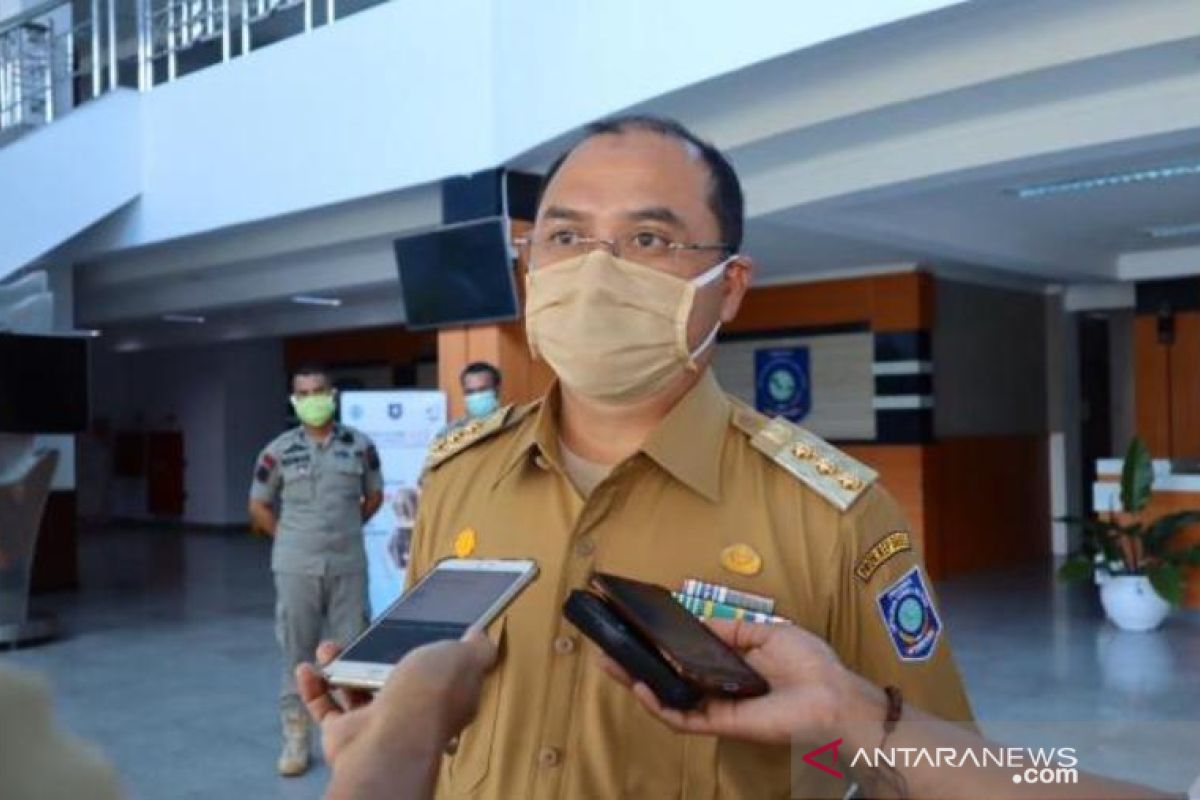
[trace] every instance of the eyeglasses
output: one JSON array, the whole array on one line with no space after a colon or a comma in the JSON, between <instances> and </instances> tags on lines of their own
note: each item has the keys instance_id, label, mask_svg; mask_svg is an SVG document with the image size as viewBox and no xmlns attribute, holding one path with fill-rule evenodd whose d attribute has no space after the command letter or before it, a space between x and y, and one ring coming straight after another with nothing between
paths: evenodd
<instances>
[{"instance_id":1,"label":"eyeglasses","mask_svg":"<svg viewBox=\"0 0 1200 800\"><path fill-rule=\"evenodd\" d=\"M560 229L542 233L535 231L528 237L514 238L514 244L530 266L545 266L586 254L600 246L607 248L615 257L627 259L643 265L668 270L678 267L694 265L699 254L711 251L732 254L732 248L723 243L686 243L673 241L661 233L641 229L622 233L611 239L588 236L569 229Z\"/></svg>"}]
</instances>

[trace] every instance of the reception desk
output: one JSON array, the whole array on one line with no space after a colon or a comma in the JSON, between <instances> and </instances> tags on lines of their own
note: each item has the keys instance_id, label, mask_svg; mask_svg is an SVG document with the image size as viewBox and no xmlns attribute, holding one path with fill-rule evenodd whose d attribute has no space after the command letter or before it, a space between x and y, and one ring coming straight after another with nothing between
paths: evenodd
<instances>
[{"instance_id":1,"label":"reception desk","mask_svg":"<svg viewBox=\"0 0 1200 800\"><path fill-rule=\"evenodd\" d=\"M1173 512L1191 509L1200 509L1200 473L1185 473L1173 472L1171 461L1155 459L1153 463L1154 471L1153 495L1144 513L1145 519L1150 520ZM1097 481L1093 486L1093 510L1099 514L1121 509L1119 483L1122 464L1121 459L1102 459L1097 461ZM1200 569L1191 569L1184 593L1184 606L1192 608L1200 608ZM1200 525L1194 525L1184 530L1180 535L1179 542L1189 544L1200 543Z\"/></svg>"}]
</instances>

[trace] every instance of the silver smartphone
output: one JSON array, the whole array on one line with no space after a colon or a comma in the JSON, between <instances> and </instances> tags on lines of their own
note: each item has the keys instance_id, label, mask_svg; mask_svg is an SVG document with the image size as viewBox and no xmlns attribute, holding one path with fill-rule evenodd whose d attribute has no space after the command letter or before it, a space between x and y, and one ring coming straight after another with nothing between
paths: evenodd
<instances>
[{"instance_id":1,"label":"silver smartphone","mask_svg":"<svg viewBox=\"0 0 1200 800\"><path fill-rule=\"evenodd\" d=\"M412 649L434 641L461 638L468 630L485 628L537 575L535 561L524 559L480 560L468 559L446 559L441 561L381 615L331 663L322 670L330 683L342 686L370 689L381 688L396 663Z\"/></svg>"}]
</instances>

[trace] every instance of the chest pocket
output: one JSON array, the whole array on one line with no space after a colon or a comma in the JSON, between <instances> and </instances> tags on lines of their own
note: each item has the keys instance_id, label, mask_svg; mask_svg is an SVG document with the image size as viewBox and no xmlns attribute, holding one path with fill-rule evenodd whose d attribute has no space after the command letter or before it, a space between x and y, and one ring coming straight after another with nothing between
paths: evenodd
<instances>
[{"instance_id":1,"label":"chest pocket","mask_svg":"<svg viewBox=\"0 0 1200 800\"><path fill-rule=\"evenodd\" d=\"M314 490L314 481L309 462L286 464L281 467L282 480L281 499L286 502L307 502L313 500Z\"/></svg>"},{"instance_id":2,"label":"chest pocket","mask_svg":"<svg viewBox=\"0 0 1200 800\"><path fill-rule=\"evenodd\" d=\"M340 493L358 498L362 493L362 477L364 471L362 461L357 457L352 456L344 458L337 458L331 472L330 479L334 489Z\"/></svg>"},{"instance_id":3,"label":"chest pocket","mask_svg":"<svg viewBox=\"0 0 1200 800\"><path fill-rule=\"evenodd\" d=\"M498 663L484 682L478 712L472 723L461 733L455 753L443 762L443 783L451 796L462 796L470 793L479 786L487 775L490 765L506 669L505 664L505 630L506 617L501 617L488 631L489 638L499 649Z\"/></svg>"}]
</instances>

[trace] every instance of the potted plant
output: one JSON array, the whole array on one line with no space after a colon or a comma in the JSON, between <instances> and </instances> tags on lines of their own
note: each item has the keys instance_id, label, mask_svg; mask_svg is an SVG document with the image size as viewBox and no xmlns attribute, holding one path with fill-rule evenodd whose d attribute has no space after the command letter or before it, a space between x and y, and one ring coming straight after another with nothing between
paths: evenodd
<instances>
[{"instance_id":1,"label":"potted plant","mask_svg":"<svg viewBox=\"0 0 1200 800\"><path fill-rule=\"evenodd\" d=\"M1130 443L1124 458L1120 482L1121 510L1084 518L1062 518L1065 522L1078 526L1082 533L1080 546L1059 569L1060 577L1071 582L1093 578L1100 587L1101 601L1108 618L1122 630L1143 631L1158 628L1173 606L1179 605L1183 597L1186 567L1200 566L1200 544L1179 547L1173 540L1187 526L1200 522L1200 510L1182 510L1148 520L1145 510L1152 494L1153 468L1151 457L1143 442L1135 437Z\"/></svg>"}]
</instances>

